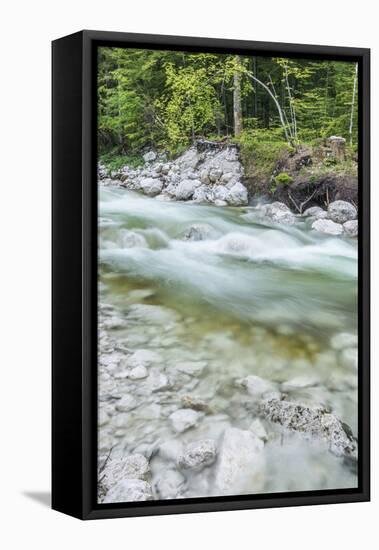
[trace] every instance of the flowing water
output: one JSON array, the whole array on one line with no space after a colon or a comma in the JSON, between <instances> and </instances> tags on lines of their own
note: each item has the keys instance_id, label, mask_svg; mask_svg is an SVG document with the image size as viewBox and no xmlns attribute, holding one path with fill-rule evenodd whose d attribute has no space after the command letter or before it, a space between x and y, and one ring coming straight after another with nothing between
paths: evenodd
<instances>
[{"instance_id":1,"label":"flowing water","mask_svg":"<svg viewBox=\"0 0 379 550\"><path fill-rule=\"evenodd\" d=\"M153 482L168 465L156 451L163 442L177 440L181 443L206 437L218 439L227 425L247 429L252 420L248 394L236 385L237 379L253 374L286 388L287 399L327 407L357 434L357 373L354 365L356 349L344 349L331 343L339 333L348 333L352 339L357 331L357 245L353 239L330 237L311 231L303 220L292 226L270 224L256 207L233 208L160 201L127 190L99 188L99 297L104 323L99 333L105 343L103 357L117 355L115 362L103 360L100 346L99 390L100 404L111 418L100 430L99 456L103 458L112 447L112 453L144 452L151 456ZM341 459L334 456L322 445L289 435L280 440L266 423L269 439L265 446L265 479L263 492L351 487L356 486L356 475ZM172 387L150 392L146 380L134 381L122 377L122 354L127 355L141 349L157 353L150 366L155 376L164 373L173 383ZM183 433L175 434L170 427L169 414L181 407L183 396L189 394L207 402L210 409L198 425ZM188 477L182 496L204 496L212 494L212 473ZM129 412L117 412L117 400L126 393L138 396L138 407ZM177 366L184 362L198 362L199 372L179 376ZM203 239L195 240L200 231Z\"/></svg>"}]
</instances>

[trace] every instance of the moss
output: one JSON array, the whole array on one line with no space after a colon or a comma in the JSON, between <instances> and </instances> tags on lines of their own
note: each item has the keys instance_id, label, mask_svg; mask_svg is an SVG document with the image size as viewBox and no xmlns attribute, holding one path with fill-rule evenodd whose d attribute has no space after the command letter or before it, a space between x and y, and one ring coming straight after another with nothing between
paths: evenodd
<instances>
[{"instance_id":1,"label":"moss","mask_svg":"<svg viewBox=\"0 0 379 550\"><path fill-rule=\"evenodd\" d=\"M286 186L292 183L293 181L293 179L288 173L284 172L280 172L276 177L275 175L274 180L277 185Z\"/></svg>"}]
</instances>

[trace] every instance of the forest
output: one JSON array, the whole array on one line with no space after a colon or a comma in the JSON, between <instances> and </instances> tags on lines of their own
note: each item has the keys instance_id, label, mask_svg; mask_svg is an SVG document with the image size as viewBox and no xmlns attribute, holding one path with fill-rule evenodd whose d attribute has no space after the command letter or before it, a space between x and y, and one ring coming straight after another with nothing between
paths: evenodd
<instances>
[{"instance_id":1,"label":"forest","mask_svg":"<svg viewBox=\"0 0 379 550\"><path fill-rule=\"evenodd\" d=\"M105 162L125 162L125 155L132 163L138 161L142 152L149 147L173 155L178 154L199 138L234 141L246 146L263 144L297 146L301 144L317 145L331 135L343 136L353 152L357 149L358 109L358 68L356 63L350 62L202 53L116 48L99 48L98 59L98 141L100 158Z\"/></svg>"}]
</instances>

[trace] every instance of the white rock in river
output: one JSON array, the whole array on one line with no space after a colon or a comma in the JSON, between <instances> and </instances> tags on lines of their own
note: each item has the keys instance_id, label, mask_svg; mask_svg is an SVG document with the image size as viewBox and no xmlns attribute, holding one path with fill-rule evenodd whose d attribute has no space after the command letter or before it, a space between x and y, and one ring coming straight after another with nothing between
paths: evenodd
<instances>
[{"instance_id":1,"label":"white rock in river","mask_svg":"<svg viewBox=\"0 0 379 550\"><path fill-rule=\"evenodd\" d=\"M262 206L261 209L263 213L267 218L276 223L280 223L288 225L292 225L295 223L296 219L294 215L288 207L283 203L276 201L275 202L268 204Z\"/></svg>"},{"instance_id":2,"label":"white rock in river","mask_svg":"<svg viewBox=\"0 0 379 550\"><path fill-rule=\"evenodd\" d=\"M218 235L215 230L210 224L202 223L197 223L199 224L194 224L189 227L185 232L184 237L185 240L196 241L211 239Z\"/></svg>"},{"instance_id":3,"label":"white rock in river","mask_svg":"<svg viewBox=\"0 0 379 550\"><path fill-rule=\"evenodd\" d=\"M144 248L148 247L146 239L141 235L133 231L130 231L125 229L121 229L119 233L120 243L122 248L132 248L139 247Z\"/></svg>"},{"instance_id":4,"label":"white rock in river","mask_svg":"<svg viewBox=\"0 0 379 550\"><path fill-rule=\"evenodd\" d=\"M116 404L116 409L120 412L127 412L134 409L138 406L138 403L136 399L131 395L124 395Z\"/></svg>"},{"instance_id":5,"label":"white rock in river","mask_svg":"<svg viewBox=\"0 0 379 550\"><path fill-rule=\"evenodd\" d=\"M145 178L140 181L140 187L145 194L149 196L155 196L159 194L162 190L163 186L163 182L159 179L155 178Z\"/></svg>"},{"instance_id":6,"label":"white rock in river","mask_svg":"<svg viewBox=\"0 0 379 550\"><path fill-rule=\"evenodd\" d=\"M128 375L128 377L132 380L138 380L146 378L148 376L148 372L145 366L141 365L140 365L133 368Z\"/></svg>"},{"instance_id":7,"label":"white rock in river","mask_svg":"<svg viewBox=\"0 0 379 550\"><path fill-rule=\"evenodd\" d=\"M309 438L317 438L326 441L331 452L338 456L344 456L353 458L357 458L357 444L348 426L340 421L337 417L321 407L310 406L299 403L275 399L269 401L265 400L260 403L257 411L260 416L272 422L280 425L284 428L290 431L294 431Z\"/></svg>"},{"instance_id":8,"label":"white rock in river","mask_svg":"<svg viewBox=\"0 0 379 550\"><path fill-rule=\"evenodd\" d=\"M354 205L353 205L348 202L342 200L338 200L329 204L328 209L328 215L331 220L337 223L342 224L350 220L354 220L357 216L357 210Z\"/></svg>"},{"instance_id":9,"label":"white rock in river","mask_svg":"<svg viewBox=\"0 0 379 550\"><path fill-rule=\"evenodd\" d=\"M312 223L312 229L324 234L333 235L341 235L343 232L343 226L339 223L335 223L334 221L327 219L319 219Z\"/></svg>"},{"instance_id":10,"label":"white rock in river","mask_svg":"<svg viewBox=\"0 0 379 550\"><path fill-rule=\"evenodd\" d=\"M104 498L103 503L119 503L126 502L145 501L152 500L153 498L152 490L150 484L145 481L138 479L125 479L120 481L109 490Z\"/></svg>"},{"instance_id":11,"label":"white rock in river","mask_svg":"<svg viewBox=\"0 0 379 550\"><path fill-rule=\"evenodd\" d=\"M175 470L163 470L159 475L156 480L154 484L154 489L156 493L158 498L163 499L173 499L178 497L182 492L185 486L185 479L182 474L181 474Z\"/></svg>"},{"instance_id":12,"label":"white rock in river","mask_svg":"<svg viewBox=\"0 0 379 550\"><path fill-rule=\"evenodd\" d=\"M237 385L241 386L246 389L251 396L255 397L259 397L267 393L276 392L277 388L276 384L254 375L250 375L242 379L237 380Z\"/></svg>"},{"instance_id":13,"label":"white rock in river","mask_svg":"<svg viewBox=\"0 0 379 550\"><path fill-rule=\"evenodd\" d=\"M200 181L196 179L186 179L181 181L177 187L175 192L175 196L177 200L187 200L192 198L195 189L201 185Z\"/></svg>"},{"instance_id":14,"label":"white rock in river","mask_svg":"<svg viewBox=\"0 0 379 550\"><path fill-rule=\"evenodd\" d=\"M180 362L176 364L176 370L191 376L200 376L203 372L207 365L207 361L186 361L184 362Z\"/></svg>"},{"instance_id":15,"label":"white rock in river","mask_svg":"<svg viewBox=\"0 0 379 550\"><path fill-rule=\"evenodd\" d=\"M319 380L316 376L308 375L301 375L291 379L281 384L281 390L285 392L290 391L294 391L304 389L315 386L319 384Z\"/></svg>"},{"instance_id":16,"label":"white rock in river","mask_svg":"<svg viewBox=\"0 0 379 550\"><path fill-rule=\"evenodd\" d=\"M229 191L225 199L228 204L232 206L243 206L248 204L248 194L247 190L243 184L237 181Z\"/></svg>"},{"instance_id":17,"label":"white rock in river","mask_svg":"<svg viewBox=\"0 0 379 550\"><path fill-rule=\"evenodd\" d=\"M358 338L356 334L350 333L338 333L332 337L330 343L332 348L336 350L341 350L347 348L357 347L358 343Z\"/></svg>"},{"instance_id":18,"label":"white rock in river","mask_svg":"<svg viewBox=\"0 0 379 550\"><path fill-rule=\"evenodd\" d=\"M181 433L197 425L202 415L194 410L188 409L179 409L170 415L169 419L175 432Z\"/></svg>"},{"instance_id":19,"label":"white rock in river","mask_svg":"<svg viewBox=\"0 0 379 550\"><path fill-rule=\"evenodd\" d=\"M179 468L184 470L188 469L190 470L199 471L205 467L211 465L216 460L217 450L215 441L211 439L202 440L193 442L188 445L183 454L179 455L177 462Z\"/></svg>"},{"instance_id":20,"label":"white rock in river","mask_svg":"<svg viewBox=\"0 0 379 550\"><path fill-rule=\"evenodd\" d=\"M150 350L144 349L140 349L133 353L126 361L126 365L131 368L140 367L146 367L152 364L161 362L162 360L161 356L156 352Z\"/></svg>"},{"instance_id":21,"label":"white rock in river","mask_svg":"<svg viewBox=\"0 0 379 550\"><path fill-rule=\"evenodd\" d=\"M236 428L227 428L224 433L223 439L219 455L215 481L215 488L217 493L223 495L233 494L254 493L263 490L265 479L265 462L263 454L264 445L261 439L256 436L253 432Z\"/></svg>"},{"instance_id":22,"label":"white rock in river","mask_svg":"<svg viewBox=\"0 0 379 550\"><path fill-rule=\"evenodd\" d=\"M358 220L349 220L343 224L344 233L351 237L357 237L358 235Z\"/></svg>"},{"instance_id":23,"label":"white rock in river","mask_svg":"<svg viewBox=\"0 0 379 550\"><path fill-rule=\"evenodd\" d=\"M112 459L107 462L103 474L103 483L106 488L110 488L123 479L141 479L146 480L150 474L150 470L149 463L143 454L132 454L119 459Z\"/></svg>"},{"instance_id":24,"label":"white rock in river","mask_svg":"<svg viewBox=\"0 0 379 550\"><path fill-rule=\"evenodd\" d=\"M328 217L328 215L327 211L326 211L320 207L316 206L308 208L304 211L302 215L305 217L312 217L316 219L324 219Z\"/></svg>"},{"instance_id":25,"label":"white rock in river","mask_svg":"<svg viewBox=\"0 0 379 550\"><path fill-rule=\"evenodd\" d=\"M163 306L146 304L134 304L130 306L128 313L128 319L141 323L162 325L166 325L179 319L179 315L173 310Z\"/></svg>"}]
</instances>

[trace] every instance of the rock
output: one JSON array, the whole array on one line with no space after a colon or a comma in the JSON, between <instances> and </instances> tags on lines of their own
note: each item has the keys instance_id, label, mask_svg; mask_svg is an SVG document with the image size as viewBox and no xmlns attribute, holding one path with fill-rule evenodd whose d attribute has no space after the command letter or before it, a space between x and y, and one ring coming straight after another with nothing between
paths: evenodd
<instances>
[{"instance_id":1,"label":"rock","mask_svg":"<svg viewBox=\"0 0 379 550\"><path fill-rule=\"evenodd\" d=\"M146 239L141 235L133 231L122 229L119 234L120 242L122 248L133 248L138 247L147 248L148 246Z\"/></svg>"},{"instance_id":2,"label":"rock","mask_svg":"<svg viewBox=\"0 0 379 550\"><path fill-rule=\"evenodd\" d=\"M146 304L132 304L128 311L128 319L140 323L144 323L147 325L160 325L164 326L176 321L179 317L176 312L163 306Z\"/></svg>"},{"instance_id":3,"label":"rock","mask_svg":"<svg viewBox=\"0 0 379 550\"><path fill-rule=\"evenodd\" d=\"M148 482L138 479L125 479L120 481L109 490L102 503L119 503L126 502L147 501L153 499L152 488Z\"/></svg>"},{"instance_id":4,"label":"rock","mask_svg":"<svg viewBox=\"0 0 379 550\"><path fill-rule=\"evenodd\" d=\"M242 379L237 380L237 385L238 385L246 389L251 396L256 397L260 397L265 394L271 392L277 392L277 388L276 384L266 380L254 375L250 375Z\"/></svg>"},{"instance_id":5,"label":"rock","mask_svg":"<svg viewBox=\"0 0 379 550\"><path fill-rule=\"evenodd\" d=\"M295 391L308 388L313 387L319 384L319 381L317 377L309 375L310 376L299 376L285 382L281 384L281 390L284 392L288 392Z\"/></svg>"},{"instance_id":6,"label":"rock","mask_svg":"<svg viewBox=\"0 0 379 550\"><path fill-rule=\"evenodd\" d=\"M214 194L214 201L219 201L219 200L227 202L227 199L230 192L229 191L225 186L221 185L216 185L213 190Z\"/></svg>"},{"instance_id":7,"label":"rock","mask_svg":"<svg viewBox=\"0 0 379 550\"><path fill-rule=\"evenodd\" d=\"M249 428L249 430L255 434L260 439L265 442L268 440L268 436L267 432L260 419L256 418L251 424Z\"/></svg>"},{"instance_id":8,"label":"rock","mask_svg":"<svg viewBox=\"0 0 379 550\"><path fill-rule=\"evenodd\" d=\"M317 219L324 219L328 217L328 212L320 207L316 206L308 208L304 211L302 215L305 217L311 217Z\"/></svg>"},{"instance_id":9,"label":"rock","mask_svg":"<svg viewBox=\"0 0 379 550\"><path fill-rule=\"evenodd\" d=\"M146 378L148 376L148 372L145 366L141 365L140 365L138 366L137 366L131 370L128 376L131 380L138 380Z\"/></svg>"},{"instance_id":10,"label":"rock","mask_svg":"<svg viewBox=\"0 0 379 550\"><path fill-rule=\"evenodd\" d=\"M197 412L191 409L179 409L170 415L169 419L170 419L173 428L176 433L181 433L197 425L201 417L200 413Z\"/></svg>"},{"instance_id":11,"label":"rock","mask_svg":"<svg viewBox=\"0 0 379 550\"><path fill-rule=\"evenodd\" d=\"M331 220L337 223L342 224L350 220L356 219L357 215L357 209L353 205L348 202L342 200L338 200L329 204L328 209L328 215Z\"/></svg>"},{"instance_id":12,"label":"rock","mask_svg":"<svg viewBox=\"0 0 379 550\"><path fill-rule=\"evenodd\" d=\"M163 499L174 499L179 497L183 491L185 487L185 479L182 474L181 474L175 470L164 470L155 481L154 488L158 498Z\"/></svg>"},{"instance_id":13,"label":"rock","mask_svg":"<svg viewBox=\"0 0 379 550\"><path fill-rule=\"evenodd\" d=\"M358 338L356 334L348 333L338 333L332 337L330 343L332 348L336 350L341 350L347 348L357 347L358 343Z\"/></svg>"},{"instance_id":14,"label":"rock","mask_svg":"<svg viewBox=\"0 0 379 550\"><path fill-rule=\"evenodd\" d=\"M197 397L196 397L189 395L184 395L181 399L181 403L184 409L185 408L189 408L198 411L208 413L212 412L208 404L203 400Z\"/></svg>"},{"instance_id":15,"label":"rock","mask_svg":"<svg viewBox=\"0 0 379 550\"><path fill-rule=\"evenodd\" d=\"M134 409L138 406L137 400L131 395L125 395L117 402L116 406L116 410L120 412L126 412L130 411Z\"/></svg>"},{"instance_id":16,"label":"rock","mask_svg":"<svg viewBox=\"0 0 379 550\"><path fill-rule=\"evenodd\" d=\"M262 401L258 408L258 414L265 419L277 424L290 431L294 431L310 437L318 438L325 441L328 445L331 452L338 456L345 456L353 458L357 458L357 445L356 441L352 435L350 428L341 422L337 417L320 407L312 407L292 402L274 399L269 401Z\"/></svg>"},{"instance_id":17,"label":"rock","mask_svg":"<svg viewBox=\"0 0 379 550\"><path fill-rule=\"evenodd\" d=\"M147 381L147 385L151 392L154 393L163 391L171 389L172 385L167 375L161 372L155 368L151 368L149 374Z\"/></svg>"},{"instance_id":18,"label":"rock","mask_svg":"<svg viewBox=\"0 0 379 550\"><path fill-rule=\"evenodd\" d=\"M253 432L230 427L225 430L219 455L215 479L215 488L218 494L225 495L248 493L255 493L263 490L265 479L265 462L263 454L264 443Z\"/></svg>"},{"instance_id":19,"label":"rock","mask_svg":"<svg viewBox=\"0 0 379 550\"><path fill-rule=\"evenodd\" d=\"M176 370L188 375L193 376L200 376L203 372L207 365L207 361L189 361L185 362L180 362L176 364Z\"/></svg>"},{"instance_id":20,"label":"rock","mask_svg":"<svg viewBox=\"0 0 379 550\"><path fill-rule=\"evenodd\" d=\"M264 215L270 220L275 223L282 223L288 225L292 225L295 223L296 219L290 209L283 203L276 201L270 204L263 205L261 209Z\"/></svg>"},{"instance_id":21,"label":"rock","mask_svg":"<svg viewBox=\"0 0 379 550\"><path fill-rule=\"evenodd\" d=\"M210 183L209 175L208 174L208 170L205 169L200 172L200 177L201 183L205 184L206 185Z\"/></svg>"},{"instance_id":22,"label":"rock","mask_svg":"<svg viewBox=\"0 0 379 550\"><path fill-rule=\"evenodd\" d=\"M162 360L161 356L156 352L150 350L144 349L140 349L135 352L129 357L127 358L126 363L128 367L133 369L137 367L147 367L152 364L161 362Z\"/></svg>"},{"instance_id":23,"label":"rock","mask_svg":"<svg viewBox=\"0 0 379 550\"><path fill-rule=\"evenodd\" d=\"M143 158L145 162L150 162L154 161L157 158L157 154L153 151L149 151L143 155Z\"/></svg>"},{"instance_id":24,"label":"rock","mask_svg":"<svg viewBox=\"0 0 379 550\"><path fill-rule=\"evenodd\" d=\"M192 198L194 202L200 203L204 203L213 202L213 192L207 185L203 184L202 185L196 188L193 194Z\"/></svg>"},{"instance_id":25,"label":"rock","mask_svg":"<svg viewBox=\"0 0 379 550\"><path fill-rule=\"evenodd\" d=\"M212 168L209 172L209 178L210 182L214 183L218 181L221 177L223 173L221 169L217 168Z\"/></svg>"},{"instance_id":26,"label":"rock","mask_svg":"<svg viewBox=\"0 0 379 550\"><path fill-rule=\"evenodd\" d=\"M155 196L160 194L162 190L163 186L163 182L157 178L153 178L149 177L150 178L145 178L140 181L140 187L141 189L146 195L151 196Z\"/></svg>"},{"instance_id":27,"label":"rock","mask_svg":"<svg viewBox=\"0 0 379 550\"><path fill-rule=\"evenodd\" d=\"M312 223L312 229L325 234L337 236L343 234L343 226L340 224L328 219L318 219Z\"/></svg>"},{"instance_id":28,"label":"rock","mask_svg":"<svg viewBox=\"0 0 379 550\"><path fill-rule=\"evenodd\" d=\"M358 369L358 352L357 348L346 348L341 351L340 358L342 365L348 368L350 368L356 370Z\"/></svg>"},{"instance_id":29,"label":"rock","mask_svg":"<svg viewBox=\"0 0 379 550\"><path fill-rule=\"evenodd\" d=\"M207 240L215 237L217 234L213 227L209 224L203 223L193 224L186 230L184 235L184 239L194 241Z\"/></svg>"},{"instance_id":30,"label":"rock","mask_svg":"<svg viewBox=\"0 0 379 550\"><path fill-rule=\"evenodd\" d=\"M175 192L175 196L177 200L186 200L191 199L193 195L196 188L198 188L201 184L200 180L194 179L186 179L181 181L177 187Z\"/></svg>"},{"instance_id":31,"label":"rock","mask_svg":"<svg viewBox=\"0 0 379 550\"><path fill-rule=\"evenodd\" d=\"M106 425L109 421L109 416L105 410L104 409L100 409L99 411L98 418L98 426L101 426L99 427Z\"/></svg>"},{"instance_id":32,"label":"rock","mask_svg":"<svg viewBox=\"0 0 379 550\"><path fill-rule=\"evenodd\" d=\"M248 194L247 190L243 184L237 181L229 191L225 199L228 204L232 206L243 206L248 204Z\"/></svg>"},{"instance_id":33,"label":"rock","mask_svg":"<svg viewBox=\"0 0 379 550\"><path fill-rule=\"evenodd\" d=\"M346 235L350 237L357 237L358 235L358 220L349 220L343 224L343 228Z\"/></svg>"},{"instance_id":34,"label":"rock","mask_svg":"<svg viewBox=\"0 0 379 550\"><path fill-rule=\"evenodd\" d=\"M150 474L150 468L147 459L141 454L132 454L120 459L112 459L107 461L103 473L103 484L108 490L120 481L124 479L136 479L147 480Z\"/></svg>"},{"instance_id":35,"label":"rock","mask_svg":"<svg viewBox=\"0 0 379 550\"><path fill-rule=\"evenodd\" d=\"M211 439L205 439L207 440L196 441L189 444L183 454L179 455L177 460L177 464L180 469L199 471L205 467L211 465L216 460L217 450L215 441Z\"/></svg>"}]
</instances>

